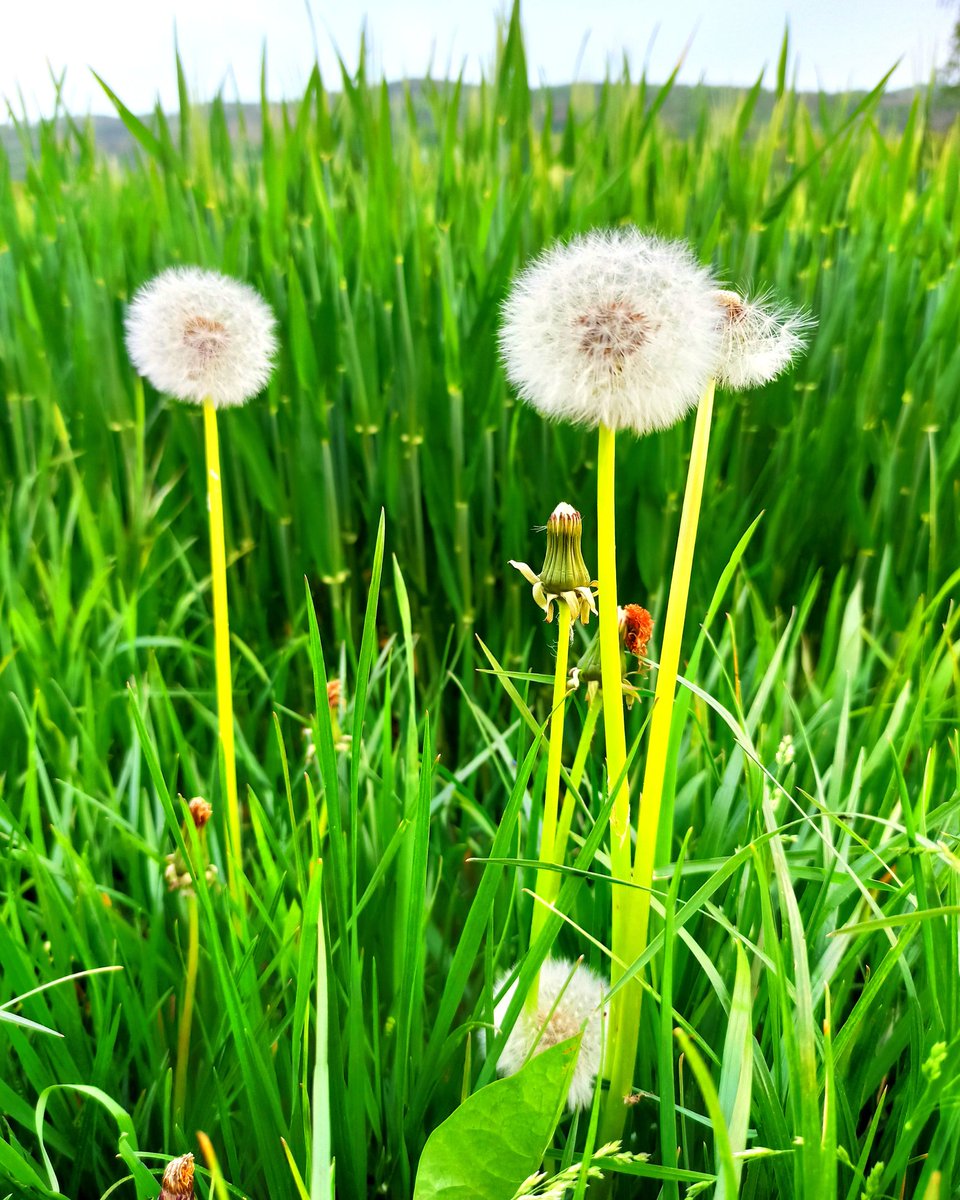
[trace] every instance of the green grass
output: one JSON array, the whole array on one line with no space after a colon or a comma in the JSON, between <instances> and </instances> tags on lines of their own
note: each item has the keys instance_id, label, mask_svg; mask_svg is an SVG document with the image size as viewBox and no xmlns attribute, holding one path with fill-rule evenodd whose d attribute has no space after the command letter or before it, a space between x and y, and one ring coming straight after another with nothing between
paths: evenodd
<instances>
[{"instance_id":1,"label":"green grass","mask_svg":"<svg viewBox=\"0 0 960 1200\"><path fill-rule=\"evenodd\" d=\"M692 137L678 137L657 117L662 91L623 76L578 93L561 136L536 123L516 19L480 92L436 83L423 104L393 104L380 81L343 76L334 95L317 74L256 151L228 138L225 105L184 112L175 139L160 115L141 127L136 162L104 163L83 124L38 129L22 183L0 162L0 1036L0 1196L153 1196L169 1156L198 1153L198 1194L212 1194L195 1132L209 1135L231 1195L319 1198L332 1158L338 1197L411 1196L426 1136L495 1073L476 1036L492 1020L495 978L521 960L521 993L552 941L602 971L610 927L601 736L591 748L571 836L578 852L543 935L526 955L546 761L537 733L549 714L549 687L523 680L505 690L474 635L506 670L550 674L550 634L507 558L537 559L539 526L561 498L584 511L586 563L595 567L593 436L546 426L509 397L494 349L498 305L517 266L551 238L623 220L689 238L731 283L769 286L814 311L820 326L799 370L759 393L718 396L665 808L645 1005L626 1147L649 1162L597 1158L624 1196L714 1193L758 1198L949 1197L960 1170L960 902L957 596L960 349L960 128L932 133L920 98L903 133L882 132L871 100L815 119L780 78L770 121L752 120L756 92L702 116ZM181 260L219 267L259 286L280 316L283 351L267 395L221 421L241 789L246 803L246 925L234 922L225 892L199 879L200 967L185 1118L173 1124L174 1055L186 952L186 906L163 887L164 857L180 845L184 797L203 794L216 806L207 840L224 876L200 415L145 390L125 360L120 327L125 300L155 269ZM662 616L691 431L690 424L620 449L618 504L621 592ZM560 1121L548 1169L564 1170L599 1149L585 1115ZM587 706L578 696L566 717L569 766ZM335 726L326 703L326 680L338 676L345 698ZM637 703L628 721L628 747L638 739L650 706Z\"/></svg>"}]
</instances>

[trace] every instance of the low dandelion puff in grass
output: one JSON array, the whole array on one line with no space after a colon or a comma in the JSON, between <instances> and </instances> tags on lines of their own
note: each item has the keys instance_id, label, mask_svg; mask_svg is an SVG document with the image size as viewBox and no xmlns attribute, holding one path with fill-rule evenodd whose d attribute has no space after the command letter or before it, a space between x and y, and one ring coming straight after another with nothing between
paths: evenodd
<instances>
[{"instance_id":1,"label":"low dandelion puff in grass","mask_svg":"<svg viewBox=\"0 0 960 1200\"><path fill-rule=\"evenodd\" d=\"M719 325L721 334L720 351L716 373L718 385L729 390L742 390L763 385L783 373L804 350L815 321L808 314L777 301L769 293L750 300L733 291L721 290L713 294L721 315Z\"/></svg>"},{"instance_id":2,"label":"low dandelion puff in grass","mask_svg":"<svg viewBox=\"0 0 960 1200\"><path fill-rule=\"evenodd\" d=\"M176 267L162 272L137 292L126 313L126 341L130 358L139 373L148 379L157 390L181 400L199 404L209 401L219 408L241 405L262 390L269 379L277 346L273 311L251 286L216 272L192 267Z\"/></svg>"},{"instance_id":3,"label":"low dandelion puff in grass","mask_svg":"<svg viewBox=\"0 0 960 1200\"><path fill-rule=\"evenodd\" d=\"M534 1055L582 1033L579 1054L568 1094L568 1106L571 1111L588 1106L592 1099L595 1081L601 1065L602 1041L602 1006L605 990L605 982L589 968L581 963L574 964L564 959L547 958L540 968L539 1003L534 1011L524 1008L508 1037L498 1060L497 1069L500 1075L513 1075ZM507 989L495 1009L495 1027L500 1030L516 988L516 982Z\"/></svg>"},{"instance_id":4,"label":"low dandelion puff in grass","mask_svg":"<svg viewBox=\"0 0 960 1200\"><path fill-rule=\"evenodd\" d=\"M223 752L223 783L226 800L227 854L230 895L242 912L244 901L240 883L242 871L242 836L235 756L223 502L217 409L239 406L262 390L269 378L277 343L274 335L275 319L268 304L248 285L219 273L192 267L167 269L144 286L133 298L126 315L126 341L132 363L158 389L186 402L202 404L207 477L219 737Z\"/></svg>"},{"instance_id":5,"label":"low dandelion puff in grass","mask_svg":"<svg viewBox=\"0 0 960 1200\"><path fill-rule=\"evenodd\" d=\"M673 425L696 405L713 370L721 344L716 318L715 283L684 243L659 240L632 228L595 231L549 249L519 274L503 309L500 346L507 376L522 398L549 419L644 434Z\"/></svg>"}]
</instances>

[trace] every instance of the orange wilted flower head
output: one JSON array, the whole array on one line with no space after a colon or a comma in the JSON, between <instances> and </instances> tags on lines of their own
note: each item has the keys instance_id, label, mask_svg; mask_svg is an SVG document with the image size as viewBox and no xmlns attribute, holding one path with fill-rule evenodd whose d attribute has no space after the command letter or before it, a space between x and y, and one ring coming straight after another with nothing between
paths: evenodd
<instances>
[{"instance_id":1,"label":"orange wilted flower head","mask_svg":"<svg viewBox=\"0 0 960 1200\"><path fill-rule=\"evenodd\" d=\"M627 604L620 609L620 625L623 644L626 652L633 655L639 660L646 656L648 644L653 632L654 623L650 613L638 604Z\"/></svg>"}]
</instances>

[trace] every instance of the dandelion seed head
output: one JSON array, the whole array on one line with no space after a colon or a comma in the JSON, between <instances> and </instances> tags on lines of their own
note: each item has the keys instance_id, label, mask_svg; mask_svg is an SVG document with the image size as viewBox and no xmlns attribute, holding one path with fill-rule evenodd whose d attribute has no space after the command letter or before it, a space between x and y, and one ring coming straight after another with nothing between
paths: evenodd
<instances>
[{"instance_id":1,"label":"dandelion seed head","mask_svg":"<svg viewBox=\"0 0 960 1200\"><path fill-rule=\"evenodd\" d=\"M568 1106L571 1111L588 1106L592 1099L595 1080L601 1065L602 1038L601 1005L605 989L604 981L581 962L576 967L566 959L545 960L540 969L538 1010L535 1016L524 1009L511 1030L497 1064L499 1075L510 1075L520 1070L535 1044L537 1054L583 1032L579 1054L568 1094ZM515 981L496 1005L494 1017L498 1032L516 989ZM504 976L497 985L500 990Z\"/></svg>"},{"instance_id":2,"label":"dandelion seed head","mask_svg":"<svg viewBox=\"0 0 960 1200\"><path fill-rule=\"evenodd\" d=\"M631 228L595 231L549 249L520 273L502 311L500 350L508 378L523 399L546 417L592 427L602 424L643 434L675 424L697 403L714 368L720 348L720 333L716 317L715 283L684 243L666 241Z\"/></svg>"},{"instance_id":3,"label":"dandelion seed head","mask_svg":"<svg viewBox=\"0 0 960 1200\"><path fill-rule=\"evenodd\" d=\"M777 302L768 295L747 299L732 291L720 290L713 294L720 313L721 343L716 375L720 386L732 390L743 390L769 382L785 371L804 350L809 334L815 323L808 314Z\"/></svg>"},{"instance_id":4,"label":"dandelion seed head","mask_svg":"<svg viewBox=\"0 0 960 1200\"><path fill-rule=\"evenodd\" d=\"M208 398L218 407L239 406L263 389L272 371L272 358L276 351L275 318L269 306L253 288L237 280L212 271L191 267L178 267L163 271L139 290L128 307L125 320L127 349L134 366L156 389L186 402L201 403Z\"/></svg>"}]
</instances>

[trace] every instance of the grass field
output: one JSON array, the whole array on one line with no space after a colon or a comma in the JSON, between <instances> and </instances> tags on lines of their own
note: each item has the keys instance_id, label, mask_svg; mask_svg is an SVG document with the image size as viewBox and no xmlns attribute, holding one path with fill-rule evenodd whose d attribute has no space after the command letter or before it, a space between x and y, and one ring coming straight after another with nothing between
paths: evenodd
<instances>
[{"instance_id":1,"label":"grass field","mask_svg":"<svg viewBox=\"0 0 960 1200\"><path fill-rule=\"evenodd\" d=\"M547 1126L545 1171L582 1196L592 1165L617 1195L949 1200L960 1185L960 765L957 624L960 422L960 127L932 132L920 97L902 133L882 132L873 115L880 93L812 115L787 86L785 46L770 120L752 120L758 92L702 113L693 136L679 137L657 119L666 90L617 76L599 92L577 88L561 134L535 119L516 14L479 92L439 83L400 104L366 74L310 84L254 149L229 134L224 104L191 111L185 94L175 137L159 113L145 125L120 108L140 144L135 162L105 162L82 122L35 129L22 181L0 160L0 1196L155 1197L169 1157L197 1153L197 1194L290 1200L335 1195L411 1197L428 1135L496 1076L491 1029L496 980L527 954L545 759L537 733L549 714L554 642L509 558L540 562L543 522L560 499L584 512L586 562L595 567L596 440L574 429L549 427L509 395L496 354L497 311L516 269L554 237L621 222L684 238L733 285L771 287L818 319L808 358L762 393L719 394L688 619L658 864L640 1043L622 1157L600 1153L590 1111ZM129 367L121 336L125 302L159 268L180 262L214 266L258 286L279 315L281 354L267 393L221 420L239 764L245 807L245 914L199 872L195 904L164 886L166 855L185 854L182 795L214 803L206 844L224 880L201 416L156 394ZM665 434L620 442L617 492L621 593L662 617L692 429L690 420ZM577 855L547 932L606 976L610 901L601 734L587 757L574 828ZM450 1126L448 1152L465 1177L443 1196L509 1198L540 1161L510 1180L510 1153L544 1116L538 1092ZM185 1100L173 1086L192 920L198 922L199 964ZM572 763L586 711L579 694L567 710L567 760ZM629 712L627 734L642 762L646 699ZM440 1195L439 1176L422 1169L417 1198ZM210 1176L196 1132L205 1132L220 1164ZM336 713L325 696L331 678L342 684Z\"/></svg>"}]
</instances>

